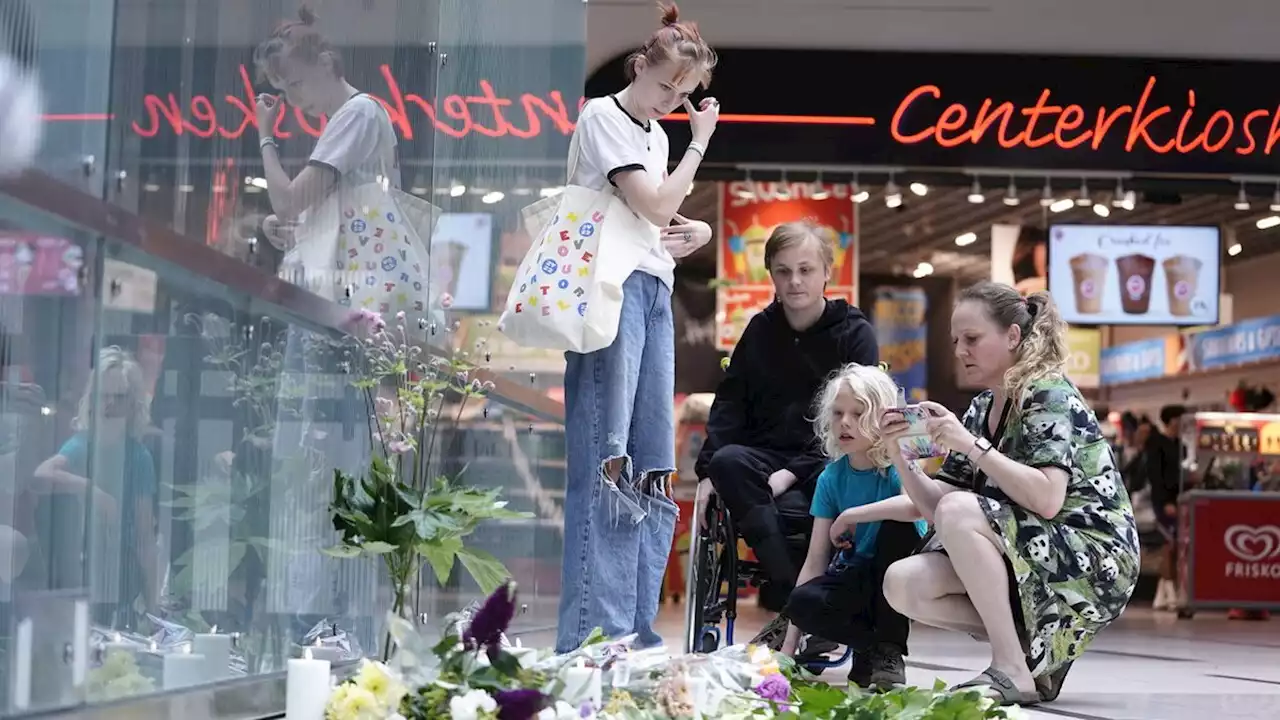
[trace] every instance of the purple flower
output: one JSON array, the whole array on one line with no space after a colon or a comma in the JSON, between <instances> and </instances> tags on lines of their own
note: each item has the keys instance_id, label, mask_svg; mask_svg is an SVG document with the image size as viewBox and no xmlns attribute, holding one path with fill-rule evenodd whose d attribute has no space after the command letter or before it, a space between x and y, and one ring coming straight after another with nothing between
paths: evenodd
<instances>
[{"instance_id":1,"label":"purple flower","mask_svg":"<svg viewBox=\"0 0 1280 720\"><path fill-rule=\"evenodd\" d=\"M388 442L387 447L388 452L399 455L409 453L414 447L408 442L404 440L393 440Z\"/></svg>"},{"instance_id":2,"label":"purple flower","mask_svg":"<svg viewBox=\"0 0 1280 720\"><path fill-rule=\"evenodd\" d=\"M496 590L485 602L475 614L463 635L464 644L471 649L487 648L499 645L515 613L515 584L509 582Z\"/></svg>"},{"instance_id":3,"label":"purple flower","mask_svg":"<svg viewBox=\"0 0 1280 720\"><path fill-rule=\"evenodd\" d=\"M755 688L755 692L764 699L777 703L783 703L789 700L791 695L791 688L788 680L782 674L771 674L763 679L759 685Z\"/></svg>"},{"instance_id":4,"label":"purple flower","mask_svg":"<svg viewBox=\"0 0 1280 720\"><path fill-rule=\"evenodd\" d=\"M579 711L579 718L591 718L595 716L595 709L591 702L588 701L581 704Z\"/></svg>"},{"instance_id":5,"label":"purple flower","mask_svg":"<svg viewBox=\"0 0 1280 720\"><path fill-rule=\"evenodd\" d=\"M519 689L497 693L496 700L499 707L498 716L499 720L528 720L535 717L547 705L547 699L539 690L529 689Z\"/></svg>"},{"instance_id":6,"label":"purple flower","mask_svg":"<svg viewBox=\"0 0 1280 720\"><path fill-rule=\"evenodd\" d=\"M379 313L366 309L360 309L355 315L355 321L359 324L368 328L376 332L383 330L386 324L382 317Z\"/></svg>"}]
</instances>

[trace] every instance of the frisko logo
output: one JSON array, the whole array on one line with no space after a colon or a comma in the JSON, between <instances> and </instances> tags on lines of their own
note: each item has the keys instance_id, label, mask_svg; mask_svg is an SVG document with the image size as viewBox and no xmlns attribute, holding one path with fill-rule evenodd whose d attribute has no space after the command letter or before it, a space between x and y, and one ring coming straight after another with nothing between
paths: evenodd
<instances>
[{"instance_id":1,"label":"frisko logo","mask_svg":"<svg viewBox=\"0 0 1280 720\"><path fill-rule=\"evenodd\" d=\"M403 90L387 64L380 68L386 90L368 93L385 107L400 137L409 141L419 134L433 131L452 138L462 138L472 135L526 139L538 137L548 130L567 136L572 133L577 112L571 114L560 91L551 91L543 95L524 93L516 97L500 97L489 80L478 80L475 94L456 94L430 99ZM173 94L149 94L144 97L142 116L131 124L133 132L144 138L153 138L166 131L175 135L189 134L199 138L220 137L234 140L257 128L253 87L247 68L242 64L239 68L242 95L228 94L219 99L197 94L184 104ZM316 138L323 132L326 121L323 117L313 123L300 109L282 107L273 129L277 137L290 138L296 131ZM586 101L579 99L576 110Z\"/></svg>"},{"instance_id":2,"label":"frisko logo","mask_svg":"<svg viewBox=\"0 0 1280 720\"><path fill-rule=\"evenodd\" d=\"M1233 525L1224 533L1224 543L1227 549L1238 558L1246 562L1257 562L1274 558L1280 558L1280 527L1272 525L1257 527L1242 525Z\"/></svg>"}]
</instances>

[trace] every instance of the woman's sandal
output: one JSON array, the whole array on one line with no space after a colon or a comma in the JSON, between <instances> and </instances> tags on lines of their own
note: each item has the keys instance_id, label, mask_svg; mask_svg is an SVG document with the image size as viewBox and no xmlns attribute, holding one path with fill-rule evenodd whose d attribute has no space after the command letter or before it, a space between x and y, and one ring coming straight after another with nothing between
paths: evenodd
<instances>
[{"instance_id":1,"label":"woman's sandal","mask_svg":"<svg viewBox=\"0 0 1280 720\"><path fill-rule=\"evenodd\" d=\"M1062 687L1073 661L1068 661L1051 673L1036 678L1036 684L1042 702L1051 702L1057 699L1061 691Z\"/></svg>"},{"instance_id":2,"label":"woman's sandal","mask_svg":"<svg viewBox=\"0 0 1280 720\"><path fill-rule=\"evenodd\" d=\"M976 678L968 682L952 687L953 692L971 689L981 690L989 688L993 693L986 694L1001 705L1017 705L1025 707L1041 703L1041 692L1024 692L1019 689L1008 675L994 668L988 668Z\"/></svg>"}]
</instances>

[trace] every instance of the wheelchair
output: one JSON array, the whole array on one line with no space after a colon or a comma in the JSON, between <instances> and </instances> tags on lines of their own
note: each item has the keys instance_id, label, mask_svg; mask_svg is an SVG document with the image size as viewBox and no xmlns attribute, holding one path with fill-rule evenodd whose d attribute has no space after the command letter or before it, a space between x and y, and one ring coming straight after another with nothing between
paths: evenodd
<instances>
[{"instance_id":1,"label":"wheelchair","mask_svg":"<svg viewBox=\"0 0 1280 720\"><path fill-rule=\"evenodd\" d=\"M741 538L730 515L716 494L707 508L695 506L693 516L697 520L706 515L708 521L705 530L698 523L691 534L687 582L685 651L691 653L710 653L720 648L734 645L740 591L748 587L760 587L765 582L765 573L758 562L739 557L737 552ZM803 492L791 491L776 499L787 535L787 543L798 563L803 562L812 526L809 500ZM804 659L803 666L815 674L845 664L852 656L851 648L846 647L841 657L832 661L821 657Z\"/></svg>"}]
</instances>

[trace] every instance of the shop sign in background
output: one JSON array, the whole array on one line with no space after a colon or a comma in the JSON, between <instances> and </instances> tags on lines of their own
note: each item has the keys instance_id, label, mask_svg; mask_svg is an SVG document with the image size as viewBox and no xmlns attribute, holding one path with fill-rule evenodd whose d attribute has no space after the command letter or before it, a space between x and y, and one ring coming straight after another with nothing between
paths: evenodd
<instances>
[{"instance_id":1,"label":"shop sign in background","mask_svg":"<svg viewBox=\"0 0 1280 720\"><path fill-rule=\"evenodd\" d=\"M1188 361L1191 370L1200 371L1274 359L1280 357L1280 315L1243 321L1233 325L1192 334L1187 337Z\"/></svg>"},{"instance_id":2,"label":"shop sign in background","mask_svg":"<svg viewBox=\"0 0 1280 720\"><path fill-rule=\"evenodd\" d=\"M927 298L925 291L918 287L895 288L890 287L876 289L872 314L881 360L890 364L890 374L912 403L927 399L927 381L928 377L927 354L928 325L926 320Z\"/></svg>"},{"instance_id":3,"label":"shop sign in background","mask_svg":"<svg viewBox=\"0 0 1280 720\"><path fill-rule=\"evenodd\" d=\"M851 201L851 187L845 184L795 183L741 181L720 185L721 225L717 243L717 348L731 350L752 316L773 301L774 292L764 260L765 245L775 227L786 222L809 220L827 228L835 245L835 256L827 295L854 301L856 297L857 271L856 238L857 227L856 204Z\"/></svg>"},{"instance_id":4,"label":"shop sign in background","mask_svg":"<svg viewBox=\"0 0 1280 720\"><path fill-rule=\"evenodd\" d=\"M1078 388L1096 388L1100 385L1101 331L1097 329L1070 327L1066 336L1068 350L1067 365L1067 376Z\"/></svg>"},{"instance_id":5,"label":"shop sign in background","mask_svg":"<svg viewBox=\"0 0 1280 720\"><path fill-rule=\"evenodd\" d=\"M1102 385L1112 385L1160 378L1166 376L1167 358L1167 338L1157 338L1106 348L1101 351L1101 360L1100 377Z\"/></svg>"}]
</instances>

